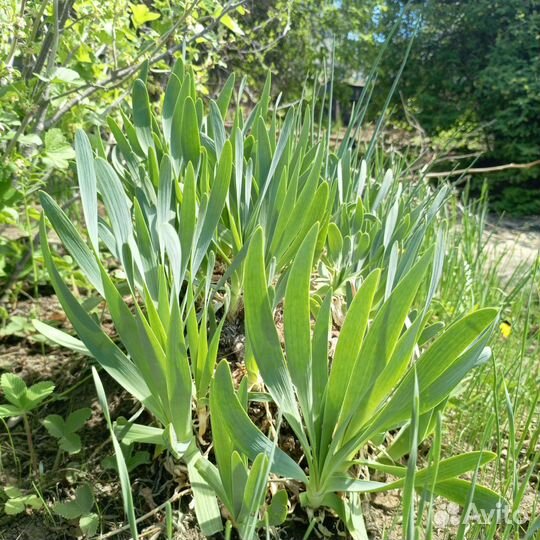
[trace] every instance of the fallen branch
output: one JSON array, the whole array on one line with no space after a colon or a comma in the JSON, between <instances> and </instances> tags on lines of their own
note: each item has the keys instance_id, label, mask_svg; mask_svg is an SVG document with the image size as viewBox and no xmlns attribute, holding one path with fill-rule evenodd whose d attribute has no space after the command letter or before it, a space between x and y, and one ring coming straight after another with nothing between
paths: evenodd
<instances>
[{"instance_id":1,"label":"fallen branch","mask_svg":"<svg viewBox=\"0 0 540 540\"><path fill-rule=\"evenodd\" d=\"M511 169L528 169L540 165L540 159L529 163L521 164L512 163L498 166L475 168L458 169L451 171L426 173L423 177L430 178L437 178L451 176L470 174L488 173L501 171Z\"/></svg>"}]
</instances>

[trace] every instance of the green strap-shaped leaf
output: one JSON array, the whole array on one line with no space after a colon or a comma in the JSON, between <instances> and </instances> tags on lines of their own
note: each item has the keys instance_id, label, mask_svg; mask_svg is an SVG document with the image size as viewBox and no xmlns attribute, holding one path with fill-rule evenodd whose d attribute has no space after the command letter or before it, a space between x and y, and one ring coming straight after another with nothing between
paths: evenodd
<instances>
[{"instance_id":1,"label":"green strap-shaped leaf","mask_svg":"<svg viewBox=\"0 0 540 540\"><path fill-rule=\"evenodd\" d=\"M150 109L149 98L145 83L138 78L133 85L132 96L133 117L135 129L139 143L145 154L148 154L149 148L154 146L152 131L152 117Z\"/></svg>"},{"instance_id":2,"label":"green strap-shaped leaf","mask_svg":"<svg viewBox=\"0 0 540 540\"><path fill-rule=\"evenodd\" d=\"M423 319L419 314L415 320L406 331L402 334L392 354L391 358L374 383L365 393L362 397L357 411L355 411L355 417L354 426L360 426L371 418L373 413L379 408L381 404L393 391L408 369L410 360L417 345L417 341L419 330L423 324Z\"/></svg>"},{"instance_id":3,"label":"green strap-shaped leaf","mask_svg":"<svg viewBox=\"0 0 540 540\"><path fill-rule=\"evenodd\" d=\"M107 303L116 329L131 358L137 366L154 398L162 404L162 410L167 410L167 388L164 370L165 359L164 354L153 332L138 308L133 315L121 295L103 268L102 275ZM162 421L166 420L162 411L158 416Z\"/></svg>"},{"instance_id":4,"label":"green strap-shaped leaf","mask_svg":"<svg viewBox=\"0 0 540 540\"><path fill-rule=\"evenodd\" d=\"M282 408L284 415L299 419L299 415L295 399L293 387L274 322L268 293L265 268L262 229L258 228L251 239L246 262L245 279L245 316L247 336L262 377L276 403Z\"/></svg>"},{"instance_id":5,"label":"green strap-shaped leaf","mask_svg":"<svg viewBox=\"0 0 540 540\"><path fill-rule=\"evenodd\" d=\"M98 187L110 219L117 246L117 252L121 255L123 246L128 244L129 239L132 235L132 223L130 211L130 204L121 182L116 173L109 163L101 158L96 159L96 168Z\"/></svg>"},{"instance_id":6,"label":"green strap-shaped leaf","mask_svg":"<svg viewBox=\"0 0 540 540\"><path fill-rule=\"evenodd\" d=\"M225 120L229 105L234 88L235 80L235 76L232 72L227 79L217 99L217 105L221 114L222 118Z\"/></svg>"},{"instance_id":7,"label":"green strap-shaped leaf","mask_svg":"<svg viewBox=\"0 0 540 540\"><path fill-rule=\"evenodd\" d=\"M196 448L193 441L184 458L187 464L190 481L192 487L195 510L198 524L204 536L212 536L223 529L220 511L216 498L216 494L210 484L206 482L204 478L201 474L197 465L198 461L205 459Z\"/></svg>"},{"instance_id":8,"label":"green strap-shaped leaf","mask_svg":"<svg viewBox=\"0 0 540 540\"><path fill-rule=\"evenodd\" d=\"M405 277L400 282L378 312L367 334L350 378L342 409L342 417L354 416L350 430L356 429L363 419L355 415L354 410L356 406L361 400L364 394L369 391L373 384L390 360L394 351L415 297L429 266L433 253L430 248ZM410 405L410 399L405 409Z\"/></svg>"},{"instance_id":9,"label":"green strap-shaped leaf","mask_svg":"<svg viewBox=\"0 0 540 540\"><path fill-rule=\"evenodd\" d=\"M135 197L134 202L134 216L135 220L136 244L139 249L143 281L148 290L152 299L157 302L159 291L158 262L158 251L157 246L154 246L143 212L137 199Z\"/></svg>"},{"instance_id":10,"label":"green strap-shaped leaf","mask_svg":"<svg viewBox=\"0 0 540 540\"><path fill-rule=\"evenodd\" d=\"M216 175L211 190L203 222L197 239L197 243L194 255L191 269L193 273L197 272L204 258L207 254L208 248L213 238L223 210L228 192L231 178L232 166L232 147L230 141L226 141L220 158L217 166Z\"/></svg>"},{"instance_id":11,"label":"green strap-shaped leaf","mask_svg":"<svg viewBox=\"0 0 540 540\"><path fill-rule=\"evenodd\" d=\"M466 473L484 465L496 459L497 455L489 451L475 451L441 460L436 467L430 466L416 472L415 479L415 486L419 488L426 486L430 486L434 481L438 483L456 478ZM371 462L364 462L370 468L396 476L401 479L386 484L385 490L389 490L399 488L403 486L407 472L407 468L400 466L394 466L381 463Z\"/></svg>"},{"instance_id":12,"label":"green strap-shaped leaf","mask_svg":"<svg viewBox=\"0 0 540 540\"><path fill-rule=\"evenodd\" d=\"M470 369L475 367L489 337L489 331L498 314L496 309L486 308L475 312L461 319L448 328L421 357L415 365L420 389L422 413L434 407L448 395ZM405 406L412 394L413 380L413 370L409 371L388 403L375 418L371 425L372 429L380 432L397 425L407 417Z\"/></svg>"},{"instance_id":13,"label":"green strap-shaped leaf","mask_svg":"<svg viewBox=\"0 0 540 540\"><path fill-rule=\"evenodd\" d=\"M324 395L327 387L329 376L329 352L328 348L331 323L332 291L330 290L327 294L320 308L315 325L313 333L312 346L312 398L314 422L318 424L319 418L323 412Z\"/></svg>"},{"instance_id":14,"label":"green strap-shaped leaf","mask_svg":"<svg viewBox=\"0 0 540 540\"><path fill-rule=\"evenodd\" d=\"M175 68L171 74L166 87L163 105L162 114L163 133L168 144L170 145L171 135L171 130L176 102L180 92L182 84L182 79L175 73L176 65L175 63Z\"/></svg>"},{"instance_id":15,"label":"green strap-shaped leaf","mask_svg":"<svg viewBox=\"0 0 540 540\"><path fill-rule=\"evenodd\" d=\"M352 302L341 330L336 349L329 378L324 410L324 419L322 435L321 452L324 452L333 435L343 401L344 392L350 379L361 348L368 322L372 304L377 290L381 272L375 269L365 280Z\"/></svg>"},{"instance_id":16,"label":"green strap-shaped leaf","mask_svg":"<svg viewBox=\"0 0 540 540\"><path fill-rule=\"evenodd\" d=\"M434 488L435 494L441 496L458 504L464 508L470 502L475 504L477 509L487 511L504 508L507 504L504 498L489 488L476 484L474 486L474 492L471 501L471 495L473 488L472 482L460 479L453 479L442 482L436 484Z\"/></svg>"},{"instance_id":17,"label":"green strap-shaped leaf","mask_svg":"<svg viewBox=\"0 0 540 540\"><path fill-rule=\"evenodd\" d=\"M90 352L83 342L72 336L54 327L33 318L32 323L34 328L44 336L53 342L61 346L69 349L86 356L92 356Z\"/></svg>"},{"instance_id":18,"label":"green strap-shaped leaf","mask_svg":"<svg viewBox=\"0 0 540 540\"><path fill-rule=\"evenodd\" d=\"M258 520L258 514L265 497L268 486L269 460L268 456L263 454L259 454L254 461L250 470L243 495L243 504L239 515L240 529L241 536L245 538L252 537L249 533L254 529Z\"/></svg>"},{"instance_id":19,"label":"green strap-shaped leaf","mask_svg":"<svg viewBox=\"0 0 540 540\"><path fill-rule=\"evenodd\" d=\"M40 192L40 201L45 213L62 242L65 247L91 283L99 293L103 296L104 294L99 266L94 255L91 251L67 216L52 198L46 192Z\"/></svg>"},{"instance_id":20,"label":"green strap-shaped leaf","mask_svg":"<svg viewBox=\"0 0 540 540\"><path fill-rule=\"evenodd\" d=\"M102 409L110 431L113 447L115 452L116 462L120 480L124 510L127 516L131 534L134 540L138 540L138 533L131 487L128 471L122 449L117 439L113 428L107 401L106 394L98 373L96 369L92 366L92 373L99 403Z\"/></svg>"},{"instance_id":21,"label":"green strap-shaped leaf","mask_svg":"<svg viewBox=\"0 0 540 540\"><path fill-rule=\"evenodd\" d=\"M234 389L229 367L227 361L223 359L217 367L211 387L211 391L217 407L219 407L224 422L235 445L253 461L260 453L270 455L274 452L273 459L271 465L271 471L284 477L306 482L307 478L301 468L286 454L280 448L275 448L275 444L262 434L249 417L239 401Z\"/></svg>"},{"instance_id":22,"label":"green strap-shaped leaf","mask_svg":"<svg viewBox=\"0 0 540 540\"><path fill-rule=\"evenodd\" d=\"M312 378L310 307L310 279L314 253L318 232L318 227L316 223L311 229L301 245L290 270L285 296L284 313L284 322L287 363L291 379L296 388L304 417L308 424L312 424L312 411L313 407L311 398Z\"/></svg>"},{"instance_id":23,"label":"green strap-shaped leaf","mask_svg":"<svg viewBox=\"0 0 540 540\"><path fill-rule=\"evenodd\" d=\"M75 138L75 146L77 173L81 199L85 221L91 243L95 251L98 252L99 237L98 236L98 216L96 175L94 165L94 159L92 149L88 138L85 132L81 130L77 130Z\"/></svg>"},{"instance_id":24,"label":"green strap-shaped leaf","mask_svg":"<svg viewBox=\"0 0 540 540\"><path fill-rule=\"evenodd\" d=\"M45 263L53 286L65 312L81 339L95 358L112 377L124 388L140 401L148 406L152 411L159 412L145 381L136 367L102 330L80 305L64 283L53 262L48 245L44 220L40 224L40 237Z\"/></svg>"},{"instance_id":25,"label":"green strap-shaped leaf","mask_svg":"<svg viewBox=\"0 0 540 540\"><path fill-rule=\"evenodd\" d=\"M200 459L196 461L195 466L198 472L215 492L217 496L229 511L232 513L233 505L230 500L227 491L225 491L220 474L220 470L207 459ZM240 491L240 486L237 487Z\"/></svg>"},{"instance_id":26,"label":"green strap-shaped leaf","mask_svg":"<svg viewBox=\"0 0 540 540\"><path fill-rule=\"evenodd\" d=\"M312 201L308 209L304 211L301 219L296 223L292 221L290 223L296 230L296 235L291 235L292 241L286 250L278 252L277 257L277 268L280 269L287 265L298 250L300 244L314 223L318 222L322 224L321 231L326 231L325 225L327 219L329 192L329 183L323 182L316 190Z\"/></svg>"},{"instance_id":27,"label":"green strap-shaped leaf","mask_svg":"<svg viewBox=\"0 0 540 540\"><path fill-rule=\"evenodd\" d=\"M176 435L179 441L185 442L191 434L192 430L191 419L192 387L192 379L183 333L183 328L178 300L173 297L172 302L170 321L167 334L166 367L165 372L166 376L167 392L169 399L169 408L171 412L171 421L175 429Z\"/></svg>"},{"instance_id":28,"label":"green strap-shaped leaf","mask_svg":"<svg viewBox=\"0 0 540 540\"><path fill-rule=\"evenodd\" d=\"M184 104L182 119L182 129L180 138L183 156L185 162L191 161L196 166L199 160L201 151L200 132L195 104L192 98L188 97Z\"/></svg>"}]
</instances>

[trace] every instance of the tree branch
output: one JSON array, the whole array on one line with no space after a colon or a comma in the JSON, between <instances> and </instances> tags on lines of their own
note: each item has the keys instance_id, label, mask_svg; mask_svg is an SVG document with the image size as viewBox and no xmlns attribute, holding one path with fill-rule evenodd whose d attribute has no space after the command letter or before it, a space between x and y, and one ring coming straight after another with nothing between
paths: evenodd
<instances>
[{"instance_id":1,"label":"tree branch","mask_svg":"<svg viewBox=\"0 0 540 540\"><path fill-rule=\"evenodd\" d=\"M61 118L65 114L84 100L100 90L110 90L122 84L141 68L146 60L142 60L132 65L120 69L112 73L110 77L103 81L88 88L81 94L61 107L45 124L45 129L48 129L56 124ZM207 34L210 31L218 24L224 16L247 2L247 0L240 0L236 2L231 2L225 6L218 17L202 30L185 41L186 44L191 43ZM150 66L166 58L184 47L184 42L172 46L162 53L157 53L148 60Z\"/></svg>"},{"instance_id":2,"label":"tree branch","mask_svg":"<svg viewBox=\"0 0 540 540\"><path fill-rule=\"evenodd\" d=\"M470 168L451 170L453 171L425 173L424 178L443 178L449 176L455 176L469 174L489 173L512 169L528 169L540 165L540 159L532 162L521 164L511 163L503 165L490 167Z\"/></svg>"}]
</instances>

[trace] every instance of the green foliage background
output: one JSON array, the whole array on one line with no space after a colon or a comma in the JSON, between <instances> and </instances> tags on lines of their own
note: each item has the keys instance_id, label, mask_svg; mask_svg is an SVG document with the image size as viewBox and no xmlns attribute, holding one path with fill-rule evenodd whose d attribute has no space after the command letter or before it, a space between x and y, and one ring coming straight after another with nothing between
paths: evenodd
<instances>
[{"instance_id":1,"label":"green foliage background","mask_svg":"<svg viewBox=\"0 0 540 540\"><path fill-rule=\"evenodd\" d=\"M389 85L400 60L400 51L416 31L416 38L400 86L404 100L430 135L464 125L480 128L477 132L478 143L486 150L475 166L531 162L540 158L540 5L534 0L445 0L435 2L413 1L403 20L402 28L391 45L389 54L383 59L385 85ZM488 176L495 209L518 214L538 214L540 210L540 168L536 167L522 172L512 171ZM384 29L392 24L406 2L389 0L380 23ZM482 181L481 177L477 183L479 192Z\"/></svg>"}]
</instances>

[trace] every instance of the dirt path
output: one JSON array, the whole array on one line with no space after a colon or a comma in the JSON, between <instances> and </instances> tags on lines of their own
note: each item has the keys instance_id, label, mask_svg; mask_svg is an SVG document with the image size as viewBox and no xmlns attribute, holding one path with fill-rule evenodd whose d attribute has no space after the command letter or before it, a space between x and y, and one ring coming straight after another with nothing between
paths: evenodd
<instances>
[{"instance_id":1,"label":"dirt path","mask_svg":"<svg viewBox=\"0 0 540 540\"><path fill-rule=\"evenodd\" d=\"M498 261L501 277L505 282L509 280L517 269L522 265L533 265L540 252L540 216L524 219L514 219L490 220L486 229L486 234L492 253L493 260Z\"/></svg>"}]
</instances>

